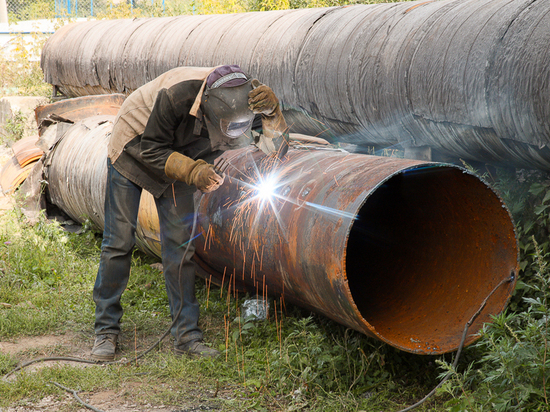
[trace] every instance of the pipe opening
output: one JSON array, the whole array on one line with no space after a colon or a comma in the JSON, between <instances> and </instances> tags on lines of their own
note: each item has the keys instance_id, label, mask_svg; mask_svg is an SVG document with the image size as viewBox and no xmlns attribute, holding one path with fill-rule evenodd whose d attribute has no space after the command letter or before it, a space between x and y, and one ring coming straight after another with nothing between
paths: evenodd
<instances>
[{"instance_id":1,"label":"pipe opening","mask_svg":"<svg viewBox=\"0 0 550 412\"><path fill-rule=\"evenodd\" d=\"M347 276L353 300L370 330L383 340L404 350L423 353L443 353L457 349L466 323L479 308L481 303L497 284L516 270L517 260L515 232L507 210L494 192L475 176L453 167L421 167L404 171L390 178L366 199L349 234L346 263ZM513 282L503 285L488 302L486 307L471 327L466 343L471 343L483 322L490 321L490 316L503 310Z\"/></svg>"}]
</instances>

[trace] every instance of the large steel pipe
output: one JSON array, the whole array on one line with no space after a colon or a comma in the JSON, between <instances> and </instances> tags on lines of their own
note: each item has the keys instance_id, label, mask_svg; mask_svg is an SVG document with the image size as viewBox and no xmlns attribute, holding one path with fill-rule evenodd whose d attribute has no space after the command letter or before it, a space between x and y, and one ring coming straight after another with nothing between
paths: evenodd
<instances>
[{"instance_id":1,"label":"large steel pipe","mask_svg":"<svg viewBox=\"0 0 550 412\"><path fill-rule=\"evenodd\" d=\"M277 187L271 200L261 202L256 189L259 170L264 178L268 169L264 155L252 147L224 153L222 157L228 179L218 191L196 197L201 235L197 240L196 258L201 266L226 284L237 281L247 284L250 289L268 293L321 313L341 323L403 350L423 354L443 353L457 349L464 326L493 288L505 279L511 279L496 291L472 326L466 343L471 343L483 323L502 311L513 290L518 269L518 256L514 228L508 210L492 189L474 175L455 166L399 159L348 154L340 151L309 149L291 149L286 160L276 168ZM112 118L107 116L88 119L73 126L48 156L47 169L49 193L52 200L77 221L89 217L101 228L106 169L106 146ZM151 196L144 192L138 235L140 245L146 250L159 256L158 222Z\"/></svg>"},{"instance_id":2,"label":"large steel pipe","mask_svg":"<svg viewBox=\"0 0 550 412\"><path fill-rule=\"evenodd\" d=\"M175 66L207 66L236 63L273 88L280 98L289 122L297 132L333 137L342 142L380 145L429 146L456 157L550 170L550 56L547 46L550 42L550 2L530 0L442 0L222 15L169 17L75 23L61 28L47 41L42 54L42 67L47 81L72 96L96 93L127 93Z\"/></svg>"},{"instance_id":3,"label":"large steel pipe","mask_svg":"<svg viewBox=\"0 0 550 412\"><path fill-rule=\"evenodd\" d=\"M322 313L339 322L407 351L422 353L440 353L457 349L466 321L477 311L482 301L503 278L516 277L518 267L514 228L507 210L497 195L474 175L456 167L390 158L354 155L336 152L294 150L289 153L289 159L277 169L279 185L272 203L267 202L261 212L259 199L247 203L246 186L234 180L215 192L204 196L199 209L205 237L198 239L199 258L210 268L253 285L261 291L265 283L268 290L300 305ZM239 170L253 176L263 156L252 148L223 155L230 164L228 175L247 181ZM483 323L490 321L490 315L500 312L513 289L513 281L497 292L471 329L477 332ZM466 343L475 339L472 333Z\"/></svg>"}]
</instances>

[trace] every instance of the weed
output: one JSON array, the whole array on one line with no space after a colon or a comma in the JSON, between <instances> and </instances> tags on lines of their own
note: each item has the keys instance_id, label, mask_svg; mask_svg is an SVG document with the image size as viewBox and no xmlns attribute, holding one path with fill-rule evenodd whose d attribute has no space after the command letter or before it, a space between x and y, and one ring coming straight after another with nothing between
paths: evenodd
<instances>
[{"instance_id":1,"label":"weed","mask_svg":"<svg viewBox=\"0 0 550 412\"><path fill-rule=\"evenodd\" d=\"M15 142L23 137L25 132L25 126L28 119L20 111L16 111L0 128L0 144L8 145Z\"/></svg>"},{"instance_id":2,"label":"weed","mask_svg":"<svg viewBox=\"0 0 550 412\"><path fill-rule=\"evenodd\" d=\"M105 390L121 391L124 397L140 404L188 405L189 399L211 399L204 404L227 410L275 410L346 411L379 409L396 410L426 393L435 378L435 367L425 367L432 359L403 353L326 319L277 300L271 300L268 320L243 319L241 307L248 296L229 295L227 290L214 289L207 281L197 279L197 296L202 305L201 324L208 342L223 352L217 360L178 358L171 353L172 342L163 343L158 351L128 366L90 367L85 368L47 364L32 372L25 370L13 377L12 382L0 382L0 406L33 404L46 396L61 396L61 390L50 384L52 380L75 390L90 392ZM88 344L92 344L94 307L91 295L99 258L100 235L89 230L79 235L65 232L59 224L40 217L38 224L31 226L26 225L20 212L14 209L0 219L0 302L12 305L0 311L0 338L6 339L50 333L80 332ZM152 259L137 251L132 258L132 275L123 299L125 311L120 342L122 356L129 357L145 349L169 326L169 312L162 273L151 267ZM48 355L69 355L68 349L57 344L45 348L28 350L17 355L27 359ZM9 372L19 359L6 355L0 355L0 372Z\"/></svg>"},{"instance_id":3,"label":"weed","mask_svg":"<svg viewBox=\"0 0 550 412\"><path fill-rule=\"evenodd\" d=\"M454 373L454 379L448 382L444 390L455 397L447 403L451 411L471 410L476 411L550 411L549 399L550 389L548 359L548 347L550 336L548 325L548 318L550 311L548 304L548 293L550 286L547 267L549 253L544 254L533 236L534 257L537 263L537 270L533 280L524 287L532 297L523 297L528 310L517 313L503 313L493 318L493 323L485 325L481 333L481 339L474 346L482 355L480 359L470 364L464 372L460 373L450 369L448 364L442 364L447 373Z\"/></svg>"},{"instance_id":4,"label":"weed","mask_svg":"<svg viewBox=\"0 0 550 412\"><path fill-rule=\"evenodd\" d=\"M48 36L40 33L33 33L28 41L23 35L14 36L10 42L14 48L10 53L10 58L1 57L0 62L0 72L2 75L0 78L0 97L8 95L41 96L48 96L51 92L51 86L43 81L43 74L37 59Z\"/></svg>"},{"instance_id":5,"label":"weed","mask_svg":"<svg viewBox=\"0 0 550 412\"><path fill-rule=\"evenodd\" d=\"M550 250L550 178L546 173L534 171L514 171L498 169L498 178L494 185L504 199L510 210L516 223L516 230L520 255L520 272L515 292L508 309L514 312L523 312L528 310L528 302L524 298L542 295L528 286L537 282L537 273L539 269L539 264L535 247L535 241L540 249L540 255L545 256Z\"/></svg>"}]
</instances>

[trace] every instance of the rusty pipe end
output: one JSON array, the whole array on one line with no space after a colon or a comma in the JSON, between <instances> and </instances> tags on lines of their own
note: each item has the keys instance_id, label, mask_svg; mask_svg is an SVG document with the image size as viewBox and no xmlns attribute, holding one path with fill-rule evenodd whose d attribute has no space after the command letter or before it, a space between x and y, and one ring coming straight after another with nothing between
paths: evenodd
<instances>
[{"instance_id":1,"label":"rusty pipe end","mask_svg":"<svg viewBox=\"0 0 550 412\"><path fill-rule=\"evenodd\" d=\"M421 165L400 171L390 176L373 190L358 210L357 217L349 232L346 254L346 274L351 295L364 324L366 332L396 347L409 352L424 354L436 354L449 352L458 349L465 325L479 308L483 301L503 279L509 278L491 297L470 328L465 344L474 342L482 325L504 309L514 289L519 268L517 243L513 221L507 208L497 194L479 178L463 169L452 165Z\"/></svg>"}]
</instances>

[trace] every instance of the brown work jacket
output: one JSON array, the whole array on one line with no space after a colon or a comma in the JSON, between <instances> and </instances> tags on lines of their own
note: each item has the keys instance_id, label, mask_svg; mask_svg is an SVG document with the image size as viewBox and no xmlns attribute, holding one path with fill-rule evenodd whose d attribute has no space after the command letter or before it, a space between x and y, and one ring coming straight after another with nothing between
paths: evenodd
<instances>
[{"instance_id":1,"label":"brown work jacket","mask_svg":"<svg viewBox=\"0 0 550 412\"><path fill-rule=\"evenodd\" d=\"M221 152L212 147L206 127L201 127L200 101L205 85L205 79L214 68L181 67L169 71L137 89L124 101L115 120L108 147L108 155L114 167L124 176L136 184L152 193L155 197L159 197L174 181L166 176L164 169L168 158L175 150L193 159L201 158L208 160L217 157Z\"/></svg>"}]
</instances>

